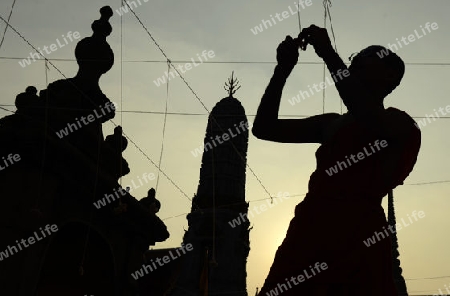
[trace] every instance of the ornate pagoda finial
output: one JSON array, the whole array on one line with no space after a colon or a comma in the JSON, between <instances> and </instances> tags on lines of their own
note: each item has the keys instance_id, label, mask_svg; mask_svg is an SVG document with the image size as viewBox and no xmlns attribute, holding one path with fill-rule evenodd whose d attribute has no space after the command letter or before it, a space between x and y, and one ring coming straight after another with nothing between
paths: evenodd
<instances>
[{"instance_id":1,"label":"ornate pagoda finial","mask_svg":"<svg viewBox=\"0 0 450 296\"><path fill-rule=\"evenodd\" d=\"M75 55L80 68L98 71L99 73L103 74L110 70L114 62L114 55L112 50L106 40L106 37L110 35L112 31L112 27L108 20L114 15L110 6L105 6L100 9L101 18L93 22L91 26L93 32L92 36L82 39L77 45L75 49Z\"/></svg>"},{"instance_id":2,"label":"ornate pagoda finial","mask_svg":"<svg viewBox=\"0 0 450 296\"><path fill-rule=\"evenodd\" d=\"M101 16L99 20L95 20L92 24L91 27L93 31L93 33L92 37L97 38L101 38L106 41L106 37L109 36L112 31L112 27L110 23L109 24L109 19L113 16L113 12L110 6L105 6L100 9L100 12Z\"/></svg>"},{"instance_id":3,"label":"ornate pagoda finial","mask_svg":"<svg viewBox=\"0 0 450 296\"><path fill-rule=\"evenodd\" d=\"M236 79L234 77L234 71L232 71L232 75L231 78L228 78L228 82L225 83L224 89L228 92L229 96L229 97L233 97L234 93L242 87L238 84L241 83Z\"/></svg>"}]
</instances>

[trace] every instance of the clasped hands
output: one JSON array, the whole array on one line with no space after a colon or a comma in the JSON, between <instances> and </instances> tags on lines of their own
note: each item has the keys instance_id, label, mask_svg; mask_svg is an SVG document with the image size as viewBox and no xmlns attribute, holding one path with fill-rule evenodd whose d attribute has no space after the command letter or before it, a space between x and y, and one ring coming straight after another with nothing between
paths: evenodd
<instances>
[{"instance_id":1,"label":"clasped hands","mask_svg":"<svg viewBox=\"0 0 450 296\"><path fill-rule=\"evenodd\" d=\"M316 53L319 57L324 58L330 53L334 52L331 42L326 29L313 25L302 30L298 37L294 39L290 36L286 36L285 40L280 43L277 49L277 62L281 69L282 69L288 76L298 61L299 53L298 49L305 51L309 43L314 47Z\"/></svg>"}]
</instances>

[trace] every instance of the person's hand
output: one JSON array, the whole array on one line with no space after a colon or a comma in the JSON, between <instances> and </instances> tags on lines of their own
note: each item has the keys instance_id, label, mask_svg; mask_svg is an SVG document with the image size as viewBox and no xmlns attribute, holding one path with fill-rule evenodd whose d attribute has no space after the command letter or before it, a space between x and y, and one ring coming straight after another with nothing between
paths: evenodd
<instances>
[{"instance_id":1,"label":"person's hand","mask_svg":"<svg viewBox=\"0 0 450 296\"><path fill-rule=\"evenodd\" d=\"M296 38L295 40L290 36L286 36L286 39L280 43L277 49L277 61L279 66L285 71L289 74L295 66L297 64L299 55L298 49L299 45Z\"/></svg>"},{"instance_id":2,"label":"person's hand","mask_svg":"<svg viewBox=\"0 0 450 296\"><path fill-rule=\"evenodd\" d=\"M331 42L326 29L325 28L321 28L315 25L311 25L310 27L304 28L298 36L298 45L299 43L302 50L306 50L307 44L311 44L314 48L316 53L319 57L324 58L328 54L334 52Z\"/></svg>"}]
</instances>

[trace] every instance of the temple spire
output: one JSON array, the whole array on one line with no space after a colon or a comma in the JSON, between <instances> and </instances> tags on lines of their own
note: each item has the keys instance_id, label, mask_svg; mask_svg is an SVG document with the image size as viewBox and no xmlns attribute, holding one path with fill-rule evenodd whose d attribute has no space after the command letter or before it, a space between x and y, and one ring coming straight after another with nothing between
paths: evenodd
<instances>
[{"instance_id":1,"label":"temple spire","mask_svg":"<svg viewBox=\"0 0 450 296\"><path fill-rule=\"evenodd\" d=\"M204 140L204 149L200 171L200 177L197 193L193 198L192 211L187 217L189 228L184 235L183 241L185 245L189 244L193 245L193 251L188 254L184 255L184 262L172 296L201 295L248 296L246 283L247 277L246 264L250 248L249 235L248 204L245 200L247 157L249 130L248 122L244 108L238 99L234 98L233 94L240 88L239 82L234 76L234 71L225 86L228 96L220 100L213 108L208 119ZM232 226L229 221L240 221Z\"/></svg>"}]
</instances>

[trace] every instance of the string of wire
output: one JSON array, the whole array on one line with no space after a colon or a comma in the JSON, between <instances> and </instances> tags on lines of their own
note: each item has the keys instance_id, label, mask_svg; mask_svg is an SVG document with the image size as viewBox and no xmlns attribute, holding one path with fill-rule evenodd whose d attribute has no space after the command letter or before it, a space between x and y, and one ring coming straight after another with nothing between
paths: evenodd
<instances>
[{"instance_id":1,"label":"string of wire","mask_svg":"<svg viewBox=\"0 0 450 296\"><path fill-rule=\"evenodd\" d=\"M140 24L156 46L167 60L167 62L171 65L174 70L183 81L188 88L203 107L210 115L209 115L211 119L217 126L222 132L225 132L216 119L209 110L197 94L186 80L178 70L172 63L164 51L143 23L134 10L132 10L129 4L124 0L122 0L122 3L127 5L131 12L135 17ZM245 159L235 146L233 142L230 143L233 149L245 164L246 166L264 190L268 196L271 196L269 192L260 179L249 165L245 160Z\"/></svg>"}]
</instances>

